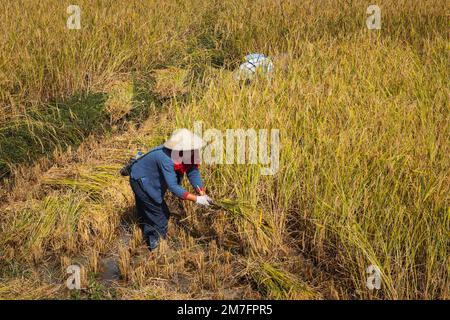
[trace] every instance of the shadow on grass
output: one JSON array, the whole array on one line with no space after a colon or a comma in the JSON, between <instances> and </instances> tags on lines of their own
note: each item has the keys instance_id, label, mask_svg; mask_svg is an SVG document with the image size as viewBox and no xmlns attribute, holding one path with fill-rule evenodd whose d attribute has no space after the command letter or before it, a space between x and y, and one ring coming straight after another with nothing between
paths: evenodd
<instances>
[{"instance_id":1,"label":"shadow on grass","mask_svg":"<svg viewBox=\"0 0 450 320\"><path fill-rule=\"evenodd\" d=\"M9 176L14 166L27 163L31 164L41 156L51 156L54 150L65 150L70 146L79 146L90 134L101 134L111 130L110 116L104 107L108 97L106 93L78 94L67 100L53 103L29 110L27 114L8 123L1 124L0 131L0 179L4 179ZM150 89L151 81L140 81L134 80L133 87L132 110L120 121L123 125L129 122L140 123L150 116L152 110L161 106L162 102L155 97Z\"/></svg>"},{"instance_id":2,"label":"shadow on grass","mask_svg":"<svg viewBox=\"0 0 450 320\"><path fill-rule=\"evenodd\" d=\"M95 132L100 132L104 130L104 124L108 118L104 110L104 106L106 99L106 94L100 93L75 96L65 102L53 103L43 107L29 110L27 114L20 118L16 119L0 128L0 178L9 175L13 166L25 163L31 163L38 158L44 155L49 155L57 148L64 149L70 146L79 145L88 134Z\"/></svg>"}]
</instances>

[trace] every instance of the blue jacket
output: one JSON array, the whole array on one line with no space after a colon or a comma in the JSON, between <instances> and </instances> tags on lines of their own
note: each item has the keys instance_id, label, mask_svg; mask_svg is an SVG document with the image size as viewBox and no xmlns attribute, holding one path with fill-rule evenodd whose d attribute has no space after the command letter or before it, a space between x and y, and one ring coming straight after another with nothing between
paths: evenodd
<instances>
[{"instance_id":1,"label":"blue jacket","mask_svg":"<svg viewBox=\"0 0 450 320\"><path fill-rule=\"evenodd\" d=\"M198 165L193 165L175 164L171 157L171 151L161 145L151 150L140 158L137 161L132 167L131 172L131 178L140 181L144 190L150 197L158 203L162 203L167 189L180 198L185 199L189 193L180 185L185 172L191 184L196 190L203 189L203 182L198 169Z\"/></svg>"}]
</instances>

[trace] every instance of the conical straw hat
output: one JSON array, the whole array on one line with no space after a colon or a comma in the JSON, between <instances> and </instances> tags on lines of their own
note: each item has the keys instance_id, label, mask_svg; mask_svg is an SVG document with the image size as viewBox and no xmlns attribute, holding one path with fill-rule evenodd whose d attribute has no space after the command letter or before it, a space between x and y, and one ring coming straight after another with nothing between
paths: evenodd
<instances>
[{"instance_id":1,"label":"conical straw hat","mask_svg":"<svg viewBox=\"0 0 450 320\"><path fill-rule=\"evenodd\" d=\"M165 147L171 150L180 151L187 151L201 149L205 144L203 140L188 129L183 128L175 131L169 139L164 143L164 147Z\"/></svg>"}]
</instances>

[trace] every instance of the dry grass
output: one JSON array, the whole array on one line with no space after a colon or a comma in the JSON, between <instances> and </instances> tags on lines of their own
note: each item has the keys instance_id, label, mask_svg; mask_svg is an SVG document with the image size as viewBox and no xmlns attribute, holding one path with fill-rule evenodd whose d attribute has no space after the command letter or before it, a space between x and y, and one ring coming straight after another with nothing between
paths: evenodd
<instances>
[{"instance_id":1,"label":"dry grass","mask_svg":"<svg viewBox=\"0 0 450 320\"><path fill-rule=\"evenodd\" d=\"M188 93L189 89L188 84L189 71L185 69L172 67L166 69L156 70L154 73L155 81L155 85L153 91L161 98L169 98Z\"/></svg>"},{"instance_id":2,"label":"dry grass","mask_svg":"<svg viewBox=\"0 0 450 320\"><path fill-rule=\"evenodd\" d=\"M66 4L52 1L1 3L1 30L18 30L22 32L4 32L0 44L0 124L2 128L25 117L31 108L54 99L64 99L80 92L108 92L105 105L113 123L132 111L134 73L150 82L153 93L164 99L164 106L145 120L136 128L131 124L127 131L88 139L76 149L56 150L51 160L41 159L35 165L15 168L14 174L0 194L0 298L87 298L91 299L250 298L319 299L324 298L449 299L449 182L448 43L445 1L380 1L383 19L382 30L369 32L365 27L365 1L339 2L337 11L335 1L272 1L254 2L197 0L184 5L176 1L131 1L127 7L114 0L95 4L82 0L82 31L64 31ZM162 142L176 127L190 127L200 119L205 129L252 128L280 128L282 146L279 172L273 176L261 176L258 166L203 166L204 178L217 206L207 210L168 198L173 214L168 239L157 252L148 253L133 219L134 200L127 181L118 175L118 167L131 155ZM245 54L256 50L274 57L275 73L243 87L234 81L232 72ZM74 293L64 288L66 267L74 262L83 267L83 291ZM367 291L365 269L374 263L382 269L382 291ZM106 259L114 261L113 281L104 281ZM56 136L59 128L48 128Z\"/></svg>"},{"instance_id":3,"label":"dry grass","mask_svg":"<svg viewBox=\"0 0 450 320\"><path fill-rule=\"evenodd\" d=\"M107 89L109 93L108 98L105 104L105 108L110 115L110 119L111 123L115 123L121 119L131 111L133 107L133 100L134 92L133 83L130 81L117 81L112 83L110 88Z\"/></svg>"}]
</instances>

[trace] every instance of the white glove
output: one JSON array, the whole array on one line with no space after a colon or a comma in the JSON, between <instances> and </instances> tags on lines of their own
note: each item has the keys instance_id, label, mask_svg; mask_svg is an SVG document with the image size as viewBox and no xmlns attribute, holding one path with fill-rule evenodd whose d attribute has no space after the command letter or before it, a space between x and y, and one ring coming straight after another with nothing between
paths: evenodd
<instances>
[{"instance_id":1,"label":"white glove","mask_svg":"<svg viewBox=\"0 0 450 320\"><path fill-rule=\"evenodd\" d=\"M196 203L203 206L209 206L212 201L212 200L209 196L205 195L201 196L197 196L197 198Z\"/></svg>"}]
</instances>

